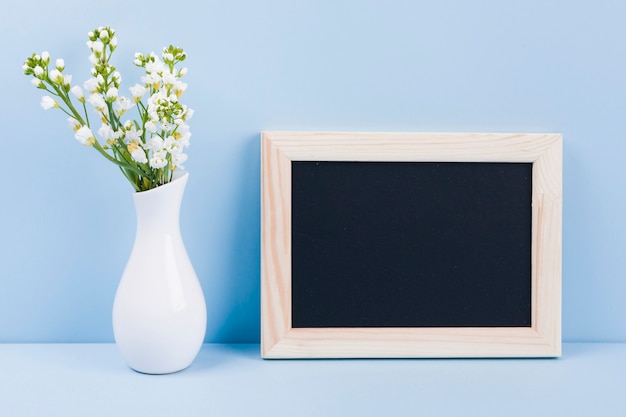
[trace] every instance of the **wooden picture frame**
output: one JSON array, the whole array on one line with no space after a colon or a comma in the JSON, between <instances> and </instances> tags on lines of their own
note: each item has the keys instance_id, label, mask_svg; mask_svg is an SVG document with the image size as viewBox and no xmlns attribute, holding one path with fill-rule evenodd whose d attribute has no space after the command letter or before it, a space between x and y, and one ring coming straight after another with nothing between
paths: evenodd
<instances>
[{"instance_id":1,"label":"wooden picture frame","mask_svg":"<svg viewBox=\"0 0 626 417\"><path fill-rule=\"evenodd\" d=\"M264 131L261 138L261 356L268 359L289 358L398 358L457 357L558 357L561 353L562 156L562 136L557 134L451 133L369 133L347 132L290 132ZM352 327L292 328L291 223L292 161L381 161L404 162L521 162L532 164L532 182L531 325L527 327Z\"/></svg>"}]
</instances>

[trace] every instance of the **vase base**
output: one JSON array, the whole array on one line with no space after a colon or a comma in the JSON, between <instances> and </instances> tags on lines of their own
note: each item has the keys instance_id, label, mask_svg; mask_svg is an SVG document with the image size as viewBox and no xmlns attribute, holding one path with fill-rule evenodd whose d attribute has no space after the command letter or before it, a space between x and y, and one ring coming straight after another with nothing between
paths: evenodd
<instances>
[{"instance_id":1,"label":"vase base","mask_svg":"<svg viewBox=\"0 0 626 417\"><path fill-rule=\"evenodd\" d=\"M163 371L148 371L144 370L136 369L131 366L129 366L130 369L135 372L140 374L147 375L152 375L156 376L161 375L168 375L178 373L183 371L187 369L191 365L184 367L179 369Z\"/></svg>"}]
</instances>

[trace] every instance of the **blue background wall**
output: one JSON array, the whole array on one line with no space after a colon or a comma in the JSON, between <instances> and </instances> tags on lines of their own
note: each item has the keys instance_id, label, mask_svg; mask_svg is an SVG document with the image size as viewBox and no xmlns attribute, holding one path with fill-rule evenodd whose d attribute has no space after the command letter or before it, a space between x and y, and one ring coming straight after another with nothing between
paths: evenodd
<instances>
[{"instance_id":1,"label":"blue background wall","mask_svg":"<svg viewBox=\"0 0 626 417\"><path fill-rule=\"evenodd\" d=\"M185 7L173 11L171 2L96 2L35 0L4 5L0 20L2 45L0 118L2 129L2 192L0 211L0 342L112 342L111 309L116 287L133 243L135 222L130 187L114 166L73 139L61 112L39 108L40 94L20 72L25 57L48 50L54 58L63 57L77 84L88 78L86 32L100 25L115 27L120 42L115 61L127 88L142 75L131 63L134 51L148 52L173 43L189 52L186 103L197 111L191 122L193 135L187 167L191 174L183 205L182 229L186 244L204 289L208 307L207 342L255 342L259 340L260 195L259 178L259 137L262 130L558 132L564 134L563 337L565 341L626 341L626 167L623 160L626 153L626 3L622 1L399 1L348 1L246 0L179 3Z\"/></svg>"}]
</instances>

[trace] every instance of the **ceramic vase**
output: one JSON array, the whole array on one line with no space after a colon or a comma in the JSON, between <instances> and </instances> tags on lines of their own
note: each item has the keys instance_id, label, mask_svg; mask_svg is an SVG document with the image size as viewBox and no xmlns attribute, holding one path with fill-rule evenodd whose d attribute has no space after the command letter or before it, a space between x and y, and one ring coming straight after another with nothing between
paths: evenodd
<instances>
[{"instance_id":1,"label":"ceramic vase","mask_svg":"<svg viewBox=\"0 0 626 417\"><path fill-rule=\"evenodd\" d=\"M176 372L187 368L198 354L204 339L206 328L206 307L204 295L195 271L186 251L180 230L180 208L189 174L185 172L175 173L174 179L169 183L147 191L137 192L133 196L137 220L136 236L130 257L118 286L113 306L113 328L115 341L128 365L138 372L150 374L163 374Z\"/></svg>"}]
</instances>

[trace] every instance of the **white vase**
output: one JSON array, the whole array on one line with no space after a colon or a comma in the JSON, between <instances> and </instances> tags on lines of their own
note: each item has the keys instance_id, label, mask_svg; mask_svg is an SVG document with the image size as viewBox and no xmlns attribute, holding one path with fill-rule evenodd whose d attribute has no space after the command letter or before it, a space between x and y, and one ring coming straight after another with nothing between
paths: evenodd
<instances>
[{"instance_id":1,"label":"white vase","mask_svg":"<svg viewBox=\"0 0 626 417\"><path fill-rule=\"evenodd\" d=\"M113 329L116 343L129 366L138 372L152 374L165 374L179 371L189 366L197 355L202 345L206 330L206 306L203 292L182 240L179 224L180 207L188 177L188 172L181 172L169 183L147 191L138 192L133 195L137 218L136 236L133 248L116 293L113 308Z\"/></svg>"}]
</instances>

